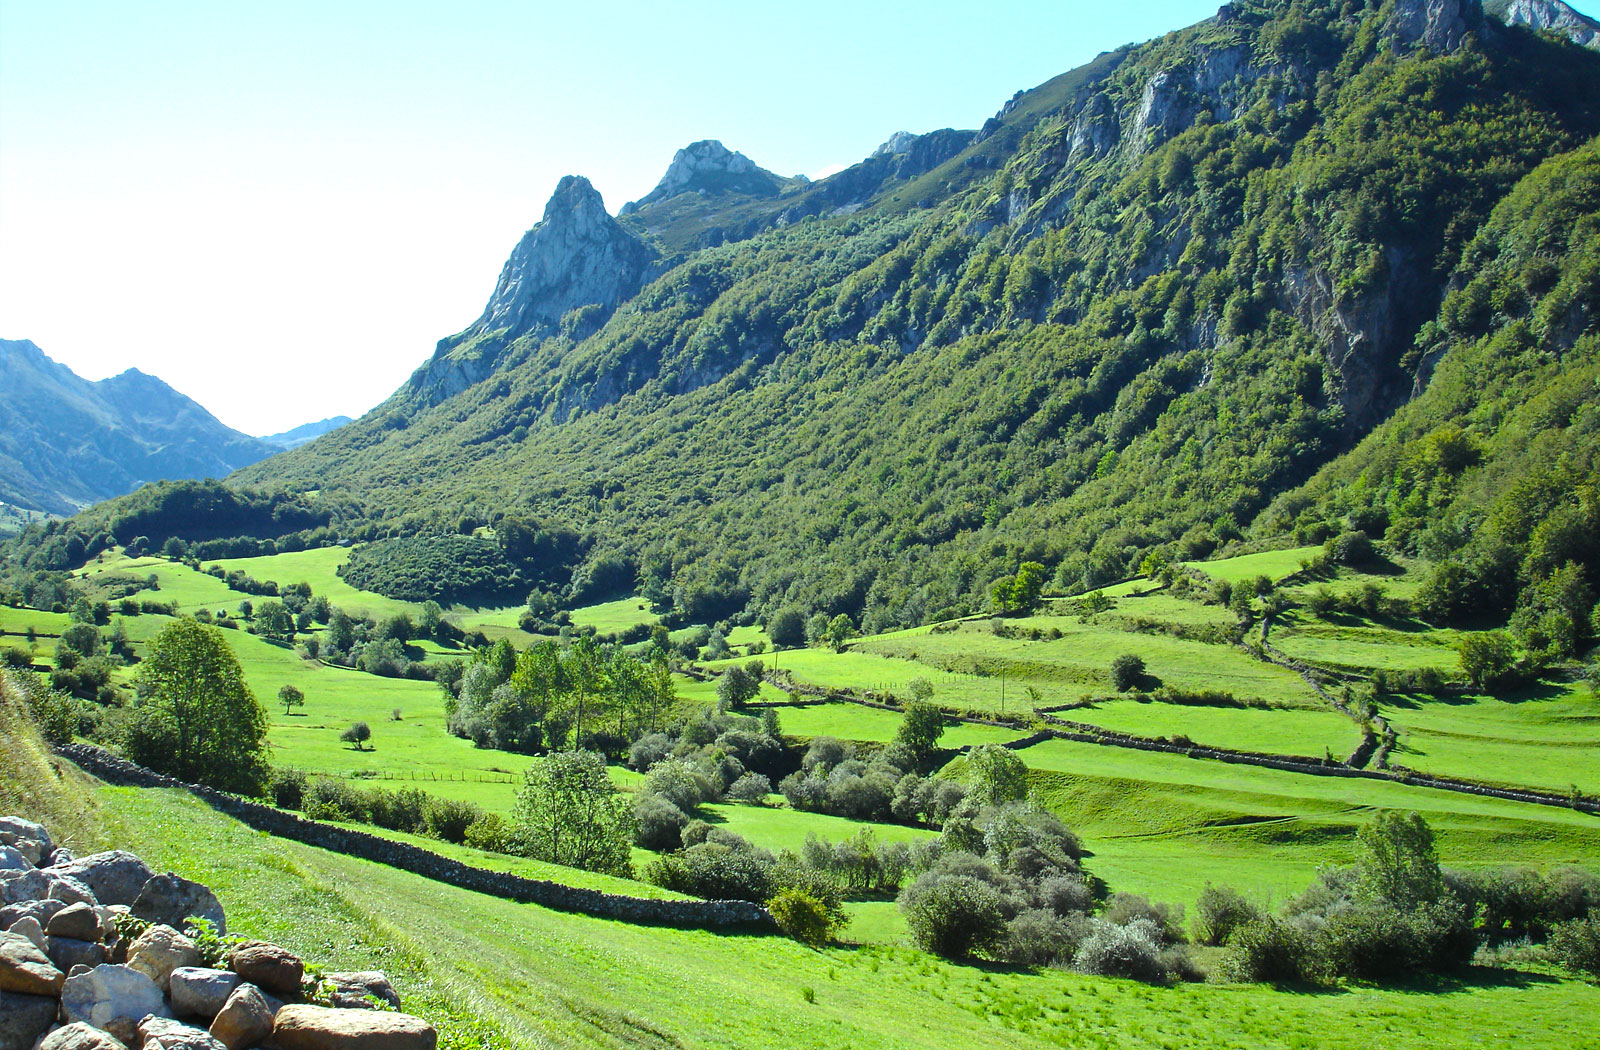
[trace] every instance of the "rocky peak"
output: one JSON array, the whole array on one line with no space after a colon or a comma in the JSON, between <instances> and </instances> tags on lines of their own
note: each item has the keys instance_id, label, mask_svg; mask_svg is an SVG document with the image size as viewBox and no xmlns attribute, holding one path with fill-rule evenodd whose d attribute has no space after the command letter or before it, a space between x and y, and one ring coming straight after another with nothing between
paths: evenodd
<instances>
[{"instance_id":1,"label":"rocky peak","mask_svg":"<svg viewBox=\"0 0 1600 1050\"><path fill-rule=\"evenodd\" d=\"M743 154L728 150L719 140L702 140L678 150L662 179L650 193L636 201L623 206L620 215L631 214L643 207L688 192L711 195L732 192L763 196L776 196L789 181L759 167Z\"/></svg>"},{"instance_id":2,"label":"rocky peak","mask_svg":"<svg viewBox=\"0 0 1600 1050\"><path fill-rule=\"evenodd\" d=\"M1560 0L1511 0L1507 3L1486 5L1486 10L1508 25L1523 25L1535 30L1546 30L1561 33L1580 46L1600 51L1600 21L1587 17Z\"/></svg>"},{"instance_id":3,"label":"rocky peak","mask_svg":"<svg viewBox=\"0 0 1600 1050\"><path fill-rule=\"evenodd\" d=\"M1482 12L1477 0L1397 0L1385 28L1397 45L1425 47L1434 51L1448 53L1458 49L1467 33L1476 27L1481 20Z\"/></svg>"},{"instance_id":4,"label":"rocky peak","mask_svg":"<svg viewBox=\"0 0 1600 1050\"><path fill-rule=\"evenodd\" d=\"M871 153L869 157L890 156L907 153L919 137L907 131L902 130L895 133Z\"/></svg>"}]
</instances>

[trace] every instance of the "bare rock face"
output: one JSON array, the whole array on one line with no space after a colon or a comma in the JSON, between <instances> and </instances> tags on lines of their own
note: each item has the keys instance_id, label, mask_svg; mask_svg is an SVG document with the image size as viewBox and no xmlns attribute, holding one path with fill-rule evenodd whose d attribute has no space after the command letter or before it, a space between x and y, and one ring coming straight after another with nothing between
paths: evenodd
<instances>
[{"instance_id":1,"label":"bare rock face","mask_svg":"<svg viewBox=\"0 0 1600 1050\"><path fill-rule=\"evenodd\" d=\"M34 942L17 933L7 931L0 934L0 991L29 995L49 996L60 994L66 976Z\"/></svg>"},{"instance_id":2,"label":"bare rock face","mask_svg":"<svg viewBox=\"0 0 1600 1050\"><path fill-rule=\"evenodd\" d=\"M286 996L299 994L304 973L304 966L302 960L282 947L268 943L256 941L242 944L232 952L229 961L231 968L245 980L273 993Z\"/></svg>"},{"instance_id":3,"label":"bare rock face","mask_svg":"<svg viewBox=\"0 0 1600 1050\"><path fill-rule=\"evenodd\" d=\"M30 1050L41 1035L47 1031L57 1016L58 1002L53 996L21 994L0 990L0 1050Z\"/></svg>"},{"instance_id":4,"label":"bare rock face","mask_svg":"<svg viewBox=\"0 0 1600 1050\"><path fill-rule=\"evenodd\" d=\"M273 1034L274 1019L277 1012L260 989L251 984L245 983L238 986L229 996L211 1023L210 1033L229 1050L241 1050L255 1045Z\"/></svg>"},{"instance_id":5,"label":"bare rock face","mask_svg":"<svg viewBox=\"0 0 1600 1050\"><path fill-rule=\"evenodd\" d=\"M181 967L197 967L201 961L197 947L190 939L168 925L157 925L151 927L138 937L129 948L126 966L146 975L164 992L169 987L171 972Z\"/></svg>"},{"instance_id":6,"label":"bare rock face","mask_svg":"<svg viewBox=\"0 0 1600 1050\"><path fill-rule=\"evenodd\" d=\"M68 1022L82 1022L105 1031L127 1044L136 1045L138 1023L148 1015L169 1016L161 989L150 977L126 966L103 964L87 972L68 978L61 992L61 1016Z\"/></svg>"},{"instance_id":7,"label":"bare rock face","mask_svg":"<svg viewBox=\"0 0 1600 1050\"><path fill-rule=\"evenodd\" d=\"M343 1010L304 1005L288 1005L278 1012L272 1039L283 1050L437 1050L437 1033L433 1026L422 1019L403 1014L377 1011Z\"/></svg>"},{"instance_id":8,"label":"bare rock face","mask_svg":"<svg viewBox=\"0 0 1600 1050\"><path fill-rule=\"evenodd\" d=\"M39 1045L37 1050L126 1050L126 1046L107 1033L82 1022L75 1022L50 1033Z\"/></svg>"},{"instance_id":9,"label":"bare rock face","mask_svg":"<svg viewBox=\"0 0 1600 1050\"><path fill-rule=\"evenodd\" d=\"M129 852L116 850L96 854L45 870L53 875L75 879L87 886L99 904L106 905L117 904L132 905L153 873L141 859Z\"/></svg>"},{"instance_id":10,"label":"bare rock face","mask_svg":"<svg viewBox=\"0 0 1600 1050\"><path fill-rule=\"evenodd\" d=\"M226 1050L221 1042L206 1031L169 1018L147 1017L139 1024L138 1033L143 1042L143 1050Z\"/></svg>"},{"instance_id":11,"label":"bare rock face","mask_svg":"<svg viewBox=\"0 0 1600 1050\"><path fill-rule=\"evenodd\" d=\"M1577 45L1600 51L1600 23L1580 13L1560 0L1511 0L1499 17L1509 25L1522 25L1537 30L1546 30L1561 33Z\"/></svg>"},{"instance_id":12,"label":"bare rock face","mask_svg":"<svg viewBox=\"0 0 1600 1050\"><path fill-rule=\"evenodd\" d=\"M219 936L226 934L226 922L223 908L211 890L202 884L169 873L153 876L145 883L130 909L132 915L150 922L164 924L180 930L189 918L203 919L210 923Z\"/></svg>"},{"instance_id":13,"label":"bare rock face","mask_svg":"<svg viewBox=\"0 0 1600 1050\"><path fill-rule=\"evenodd\" d=\"M1466 34L1481 20L1481 8L1471 0L1398 0L1385 29L1398 45L1425 47L1436 52L1452 53L1460 47Z\"/></svg>"},{"instance_id":14,"label":"bare rock face","mask_svg":"<svg viewBox=\"0 0 1600 1050\"><path fill-rule=\"evenodd\" d=\"M198 1017L209 1021L216 1017L243 979L231 971L196 967L182 967L172 971L169 981L169 991L172 1008L179 1016Z\"/></svg>"}]
</instances>

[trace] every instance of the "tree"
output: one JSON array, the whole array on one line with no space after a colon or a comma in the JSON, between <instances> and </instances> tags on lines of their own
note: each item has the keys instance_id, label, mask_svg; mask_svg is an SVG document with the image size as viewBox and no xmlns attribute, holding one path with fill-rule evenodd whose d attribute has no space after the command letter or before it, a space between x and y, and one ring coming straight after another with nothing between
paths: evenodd
<instances>
[{"instance_id":1,"label":"tree","mask_svg":"<svg viewBox=\"0 0 1600 1050\"><path fill-rule=\"evenodd\" d=\"M1515 664L1515 648L1508 634L1503 631L1464 634L1456 645L1461 667L1473 687L1479 689L1491 689L1502 680Z\"/></svg>"},{"instance_id":2,"label":"tree","mask_svg":"<svg viewBox=\"0 0 1600 1050\"><path fill-rule=\"evenodd\" d=\"M719 678L716 687L716 693L719 703L727 707L741 708L749 701L758 695L760 687L760 679L742 667L732 666L726 669Z\"/></svg>"},{"instance_id":3,"label":"tree","mask_svg":"<svg viewBox=\"0 0 1600 1050\"><path fill-rule=\"evenodd\" d=\"M997 611L1003 615L1019 615L1033 610L1038 604L1047 575L1044 565L1036 562L1024 562L1016 575L1003 577L995 582L990 591Z\"/></svg>"},{"instance_id":4,"label":"tree","mask_svg":"<svg viewBox=\"0 0 1600 1050\"><path fill-rule=\"evenodd\" d=\"M1359 854L1356 866L1358 895L1370 899L1378 899L1405 909L1437 901L1445 888L1431 829L1419 814L1382 811L1356 835Z\"/></svg>"},{"instance_id":5,"label":"tree","mask_svg":"<svg viewBox=\"0 0 1600 1050\"><path fill-rule=\"evenodd\" d=\"M906 706L904 716L894 741L908 749L919 766L925 766L932 757L945 730L943 712L933 705L922 700L915 700Z\"/></svg>"},{"instance_id":6,"label":"tree","mask_svg":"<svg viewBox=\"0 0 1600 1050\"><path fill-rule=\"evenodd\" d=\"M349 728L342 732L340 738L342 742L351 743L357 751L364 750L364 745L371 737L371 730L369 724L364 721L359 721L352 724Z\"/></svg>"},{"instance_id":7,"label":"tree","mask_svg":"<svg viewBox=\"0 0 1600 1050\"><path fill-rule=\"evenodd\" d=\"M607 774L603 757L592 751L556 752L536 760L526 769L514 810L517 843L527 855L550 862L627 877L631 876L630 851L633 838L633 817L627 802L616 790Z\"/></svg>"},{"instance_id":8,"label":"tree","mask_svg":"<svg viewBox=\"0 0 1600 1050\"><path fill-rule=\"evenodd\" d=\"M1142 681L1145 673L1145 666L1141 657L1136 654L1124 654L1115 658L1110 666L1113 687L1121 693L1134 688Z\"/></svg>"},{"instance_id":9,"label":"tree","mask_svg":"<svg viewBox=\"0 0 1600 1050\"><path fill-rule=\"evenodd\" d=\"M150 642L134 682L142 702L125 741L135 760L181 779L250 795L263 794L269 773L265 747L268 718L246 683L239 665L222 631L185 618L170 623Z\"/></svg>"},{"instance_id":10,"label":"tree","mask_svg":"<svg viewBox=\"0 0 1600 1050\"><path fill-rule=\"evenodd\" d=\"M1021 758L1013 751L997 744L989 743L973 748L967 755L967 777L969 784L968 798L980 805L996 805L1024 799L1027 794L1027 769Z\"/></svg>"},{"instance_id":11,"label":"tree","mask_svg":"<svg viewBox=\"0 0 1600 1050\"><path fill-rule=\"evenodd\" d=\"M837 652L842 652L851 640L859 636L856 626L847 614L841 613L829 620L826 628L825 637L826 643Z\"/></svg>"},{"instance_id":12,"label":"tree","mask_svg":"<svg viewBox=\"0 0 1600 1050\"><path fill-rule=\"evenodd\" d=\"M305 699L303 692L292 684L284 684L277 693L278 702L284 705L286 717L290 712L291 708L304 705Z\"/></svg>"},{"instance_id":13,"label":"tree","mask_svg":"<svg viewBox=\"0 0 1600 1050\"><path fill-rule=\"evenodd\" d=\"M291 640L294 634L295 628L293 617L282 602L275 600L269 600L261 603L255 610L254 620L258 634L265 637L284 640Z\"/></svg>"},{"instance_id":14,"label":"tree","mask_svg":"<svg viewBox=\"0 0 1600 1050\"><path fill-rule=\"evenodd\" d=\"M766 633L776 647L783 648L803 647L806 643L806 633L805 618L796 608L785 608L777 612L766 625Z\"/></svg>"}]
</instances>

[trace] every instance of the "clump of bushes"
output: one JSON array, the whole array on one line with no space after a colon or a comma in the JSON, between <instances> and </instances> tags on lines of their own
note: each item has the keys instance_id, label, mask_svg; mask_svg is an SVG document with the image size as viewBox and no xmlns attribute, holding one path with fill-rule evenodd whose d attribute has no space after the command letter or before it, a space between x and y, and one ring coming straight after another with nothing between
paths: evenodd
<instances>
[{"instance_id":1,"label":"clump of bushes","mask_svg":"<svg viewBox=\"0 0 1600 1050\"><path fill-rule=\"evenodd\" d=\"M362 789L343 780L327 776L310 777L303 771L292 768L275 769L269 788L269 797L281 808L301 810L308 819L372 824L385 829L426 836L458 844L466 842L468 830L486 817L484 811L471 803L433 796L419 789L405 788L395 791L384 789Z\"/></svg>"}]
</instances>

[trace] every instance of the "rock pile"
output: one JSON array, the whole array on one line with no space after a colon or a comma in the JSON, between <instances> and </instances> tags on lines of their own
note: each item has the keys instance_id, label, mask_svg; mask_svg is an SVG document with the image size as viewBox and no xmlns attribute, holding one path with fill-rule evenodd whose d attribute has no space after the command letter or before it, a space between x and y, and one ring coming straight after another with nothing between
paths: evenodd
<instances>
[{"instance_id":1,"label":"rock pile","mask_svg":"<svg viewBox=\"0 0 1600 1050\"><path fill-rule=\"evenodd\" d=\"M55 845L44 826L18 817L0 817L0 1050L436 1050L437 1032L424 1020L396 1012L401 1001L386 976L379 971L336 973L308 981L302 960L279 946L257 941L237 943L219 960L216 939L227 931L223 907L208 887L172 874L157 874L131 852L111 851L79 859ZM206 966L199 939L226 968Z\"/></svg>"}]
</instances>

